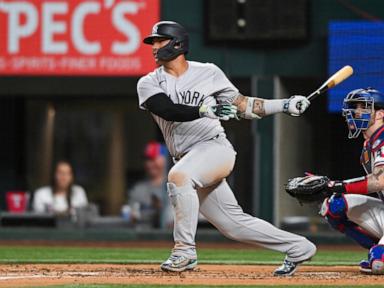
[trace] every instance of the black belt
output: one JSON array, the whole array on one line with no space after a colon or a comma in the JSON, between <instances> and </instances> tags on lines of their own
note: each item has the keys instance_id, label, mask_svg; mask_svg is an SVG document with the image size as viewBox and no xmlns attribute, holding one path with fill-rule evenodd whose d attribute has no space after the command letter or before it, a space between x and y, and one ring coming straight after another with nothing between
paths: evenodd
<instances>
[{"instance_id":1,"label":"black belt","mask_svg":"<svg viewBox=\"0 0 384 288\"><path fill-rule=\"evenodd\" d=\"M173 160L176 162L182 159L188 152L187 153L181 154L181 155L177 157L173 157Z\"/></svg>"}]
</instances>

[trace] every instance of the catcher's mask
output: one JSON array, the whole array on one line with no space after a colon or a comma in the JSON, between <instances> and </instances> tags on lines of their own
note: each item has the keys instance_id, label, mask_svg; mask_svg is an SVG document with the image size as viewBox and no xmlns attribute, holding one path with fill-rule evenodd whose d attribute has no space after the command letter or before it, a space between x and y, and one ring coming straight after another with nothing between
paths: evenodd
<instances>
[{"instance_id":1,"label":"catcher's mask","mask_svg":"<svg viewBox=\"0 0 384 288\"><path fill-rule=\"evenodd\" d=\"M368 129L371 121L372 116L374 113L375 109L382 109L384 106L384 95L377 90L370 88L365 89L357 89L350 92L345 98L343 102L342 115L345 117L349 131L348 138L356 138L360 135L361 131Z\"/></svg>"}]
</instances>

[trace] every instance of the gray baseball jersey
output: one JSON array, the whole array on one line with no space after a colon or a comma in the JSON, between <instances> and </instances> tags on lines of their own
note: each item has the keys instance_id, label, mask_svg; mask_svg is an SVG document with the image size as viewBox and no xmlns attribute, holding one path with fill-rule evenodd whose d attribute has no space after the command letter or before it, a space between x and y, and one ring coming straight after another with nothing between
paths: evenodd
<instances>
[{"instance_id":1,"label":"gray baseball jersey","mask_svg":"<svg viewBox=\"0 0 384 288\"><path fill-rule=\"evenodd\" d=\"M201 63L192 61L188 61L188 68L186 72L180 76L176 77L166 72L162 66L150 73L140 79L137 86L140 108L145 109L143 103L152 96L159 93L165 93L174 103L192 106L200 106L201 104L214 105L218 103L232 103L234 99L239 93L238 89L230 82L222 71L215 65L211 63ZM175 122L167 121L153 114L152 114L162 132L171 155L175 157L179 157L187 152L196 144L210 139L225 131L218 119L202 118L187 122Z\"/></svg>"}]
</instances>

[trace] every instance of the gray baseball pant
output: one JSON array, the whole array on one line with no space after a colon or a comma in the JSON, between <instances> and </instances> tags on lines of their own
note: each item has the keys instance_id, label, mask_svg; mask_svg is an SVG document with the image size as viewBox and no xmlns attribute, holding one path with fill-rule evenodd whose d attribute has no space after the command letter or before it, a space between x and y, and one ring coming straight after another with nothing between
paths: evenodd
<instances>
[{"instance_id":1,"label":"gray baseball pant","mask_svg":"<svg viewBox=\"0 0 384 288\"><path fill-rule=\"evenodd\" d=\"M299 262L311 258L316 252L316 246L305 238L301 236L281 230L267 222L243 212L225 179L232 171L235 161L236 153L224 134L217 138L197 144L179 161L170 170L168 178L168 192L174 211L174 238L175 244L173 254L186 254L190 257L196 257L195 244L195 237L197 226L199 210L211 224L227 237L238 241L262 246L266 248L285 253L289 261Z\"/></svg>"},{"instance_id":2,"label":"gray baseball pant","mask_svg":"<svg viewBox=\"0 0 384 288\"><path fill-rule=\"evenodd\" d=\"M347 218L355 223L361 227L373 236L379 239L379 244L384 246L384 203L379 199L363 195L349 194L345 194L344 197L347 202L348 207L347 214Z\"/></svg>"}]
</instances>

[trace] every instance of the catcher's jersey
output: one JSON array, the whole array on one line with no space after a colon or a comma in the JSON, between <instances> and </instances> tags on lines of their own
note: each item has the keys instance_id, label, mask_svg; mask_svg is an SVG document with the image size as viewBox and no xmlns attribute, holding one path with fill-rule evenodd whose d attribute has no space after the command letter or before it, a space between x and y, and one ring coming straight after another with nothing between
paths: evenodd
<instances>
[{"instance_id":1,"label":"catcher's jersey","mask_svg":"<svg viewBox=\"0 0 384 288\"><path fill-rule=\"evenodd\" d=\"M210 63L201 63L192 61L188 61L188 69L181 76L176 77L166 72L162 66L156 69L139 80L137 87L140 108L145 109L143 105L148 98L160 93L165 93L174 103L192 106L199 106L203 103L209 105L214 105L217 103L232 103L234 99L239 93L232 83L228 80L224 73L215 65ZM219 120L207 118L202 118L187 122L175 122L167 121L153 114L152 114L163 134L166 143L171 155L175 157L178 157L189 151L194 144L211 139L224 131Z\"/></svg>"},{"instance_id":2,"label":"catcher's jersey","mask_svg":"<svg viewBox=\"0 0 384 288\"><path fill-rule=\"evenodd\" d=\"M364 143L364 144L361 156L361 162L367 174L371 174L374 168L378 166L384 165L384 126L382 126L367 140ZM384 190L378 193L379 198L384 202Z\"/></svg>"}]
</instances>

